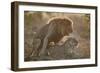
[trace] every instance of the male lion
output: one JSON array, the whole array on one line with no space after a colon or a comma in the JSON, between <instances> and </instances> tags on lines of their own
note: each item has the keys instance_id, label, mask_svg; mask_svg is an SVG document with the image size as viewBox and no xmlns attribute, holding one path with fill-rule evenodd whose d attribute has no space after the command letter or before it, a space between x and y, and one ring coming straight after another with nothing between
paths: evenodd
<instances>
[{"instance_id":1,"label":"male lion","mask_svg":"<svg viewBox=\"0 0 100 73\"><path fill-rule=\"evenodd\" d=\"M40 44L39 44L38 48L35 49L39 52L38 54L40 57L45 55L45 52L46 50L49 46L50 42L54 42L56 45L64 36L68 35L67 36L71 33L73 32L73 26L72 28L73 24L73 23L71 19L67 18L54 18L50 20L49 20L47 24L42 27L36 34L35 39L36 39L40 40Z\"/></svg>"}]
</instances>

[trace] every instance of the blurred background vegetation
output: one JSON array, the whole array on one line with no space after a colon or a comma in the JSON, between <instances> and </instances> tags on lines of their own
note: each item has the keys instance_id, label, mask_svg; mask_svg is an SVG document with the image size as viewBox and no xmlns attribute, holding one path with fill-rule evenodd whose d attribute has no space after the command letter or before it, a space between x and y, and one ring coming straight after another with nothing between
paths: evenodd
<instances>
[{"instance_id":1,"label":"blurred background vegetation","mask_svg":"<svg viewBox=\"0 0 100 73\"><path fill-rule=\"evenodd\" d=\"M82 14L78 13L67 13L51 12L41 12L29 11L25 11L24 14L24 50L25 48L24 55L25 57L29 56L30 52L31 53L33 45L32 45L34 34L38 30L45 25L47 25L45 24L49 21L48 20L54 17L66 17L70 18L73 22L73 29L74 31L71 36L75 37L78 41L79 43L78 47L77 52L78 53L80 54L81 58L89 58L90 56L90 14L88 14L80 13Z\"/></svg>"}]
</instances>

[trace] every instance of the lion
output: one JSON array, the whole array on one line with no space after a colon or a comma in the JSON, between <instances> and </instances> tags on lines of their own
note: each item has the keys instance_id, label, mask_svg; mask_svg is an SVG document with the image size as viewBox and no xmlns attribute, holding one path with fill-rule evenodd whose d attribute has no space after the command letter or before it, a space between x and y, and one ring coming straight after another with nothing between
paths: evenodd
<instances>
[{"instance_id":1,"label":"lion","mask_svg":"<svg viewBox=\"0 0 100 73\"><path fill-rule=\"evenodd\" d=\"M67 18L55 17L57 18L53 18L48 21L46 25L45 25L41 28L40 29L37 33L36 31L35 39L38 39L40 43L41 44L37 47L39 48L36 48L36 51L38 51L38 54L40 57L45 55L45 53L46 49L50 47L49 43L50 45L50 42L54 42L54 44L56 44L65 36L69 36L69 34L73 32L73 23L71 19Z\"/></svg>"}]
</instances>

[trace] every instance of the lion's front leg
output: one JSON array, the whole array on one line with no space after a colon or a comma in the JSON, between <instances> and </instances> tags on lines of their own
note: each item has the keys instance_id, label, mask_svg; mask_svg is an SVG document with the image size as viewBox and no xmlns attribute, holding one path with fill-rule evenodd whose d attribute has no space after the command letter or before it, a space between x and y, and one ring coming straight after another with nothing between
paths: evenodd
<instances>
[{"instance_id":1,"label":"lion's front leg","mask_svg":"<svg viewBox=\"0 0 100 73\"><path fill-rule=\"evenodd\" d=\"M47 48L48 42L48 38L52 35L54 27L53 29L53 25L50 25L48 29L47 33L43 41L43 45L39 54L39 56L44 56L45 54L45 52Z\"/></svg>"},{"instance_id":2,"label":"lion's front leg","mask_svg":"<svg viewBox=\"0 0 100 73\"><path fill-rule=\"evenodd\" d=\"M48 42L48 38L44 38L43 45L40 51L39 56L44 56L45 54L45 52L47 48Z\"/></svg>"}]
</instances>

